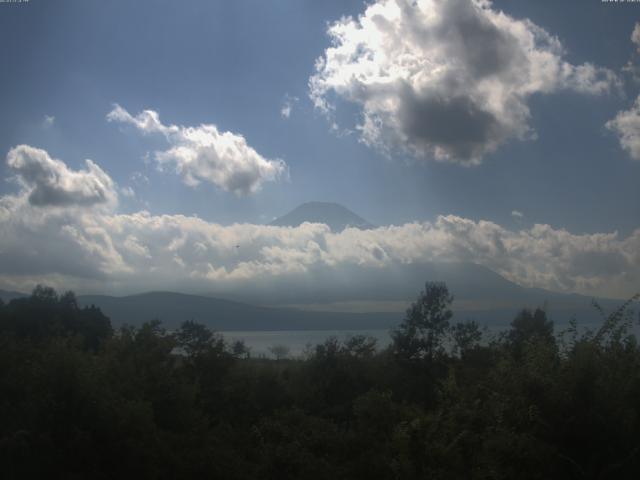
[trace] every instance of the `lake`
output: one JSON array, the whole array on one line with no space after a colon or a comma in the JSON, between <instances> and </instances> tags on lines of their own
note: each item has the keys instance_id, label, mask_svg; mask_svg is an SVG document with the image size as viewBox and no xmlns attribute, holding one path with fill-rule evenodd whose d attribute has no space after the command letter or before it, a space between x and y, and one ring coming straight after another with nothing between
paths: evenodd
<instances>
[{"instance_id":1,"label":"lake","mask_svg":"<svg viewBox=\"0 0 640 480\"><path fill-rule=\"evenodd\" d=\"M378 349L386 347L391 343L390 330L360 330L346 331L342 330L302 331L226 331L220 332L228 342L243 340L250 349L251 356L256 357L263 356L272 357L269 348L276 345L289 347L290 352L289 357L299 357L304 355L306 349L322 343L332 336L341 340L358 335L370 336L376 338Z\"/></svg>"},{"instance_id":2,"label":"lake","mask_svg":"<svg viewBox=\"0 0 640 480\"><path fill-rule=\"evenodd\" d=\"M273 357L268 348L275 346L286 346L289 350L289 357L300 357L305 355L305 351L323 342L331 337L337 337L340 341L356 335L371 336L377 340L377 348L382 349L388 346L391 342L390 330L384 329L372 329L368 330L317 330L261 331L219 331L229 343L238 340L244 341L246 346L250 348L251 357ZM485 340L492 335L509 328L509 325L495 325L491 326L481 326ZM589 322L578 325L581 332L586 329L597 330L603 322ZM556 335L570 325L565 323L555 324L555 331ZM634 333L640 337L640 332L637 323L633 329Z\"/></svg>"}]
</instances>

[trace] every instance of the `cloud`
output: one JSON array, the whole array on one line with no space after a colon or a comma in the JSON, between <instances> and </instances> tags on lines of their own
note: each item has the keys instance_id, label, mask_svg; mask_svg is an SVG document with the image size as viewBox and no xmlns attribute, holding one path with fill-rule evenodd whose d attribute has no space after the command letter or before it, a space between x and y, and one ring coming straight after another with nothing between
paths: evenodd
<instances>
[{"instance_id":1,"label":"cloud","mask_svg":"<svg viewBox=\"0 0 640 480\"><path fill-rule=\"evenodd\" d=\"M60 160L51 159L46 151L23 145L10 150L7 158L20 186L18 194L0 196L0 285L5 288L27 289L39 282L80 291L125 292L159 289L173 289L206 292L258 292L273 289L296 298L303 289L315 292L338 291L342 298L358 287L379 290L380 296L417 267L428 262L469 262L484 266L521 285L594 295L624 296L636 293L631 289L640 284L640 228L624 239L616 233L577 234L539 224L525 230L513 231L489 221L475 221L452 215L439 216L435 222L415 223L362 230L351 227L336 233L324 224L305 223L295 228L252 224L218 225L193 216L177 215L152 215L145 211L129 214L117 214L117 186L98 166L89 161L85 170L73 171Z\"/></svg>"},{"instance_id":2,"label":"cloud","mask_svg":"<svg viewBox=\"0 0 640 480\"><path fill-rule=\"evenodd\" d=\"M290 96L287 94L282 104L280 112L283 119L289 119L292 112L294 106L299 100L299 98L294 96Z\"/></svg>"},{"instance_id":3,"label":"cloud","mask_svg":"<svg viewBox=\"0 0 640 480\"><path fill-rule=\"evenodd\" d=\"M633 160L640 160L640 96L638 96L633 105L629 110L624 110L617 113L616 117L605 124L606 127L617 135L621 146L630 156Z\"/></svg>"},{"instance_id":4,"label":"cloud","mask_svg":"<svg viewBox=\"0 0 640 480\"><path fill-rule=\"evenodd\" d=\"M150 180L144 173L137 171L135 172L134 172L130 175L130 179L134 184L139 185L150 185Z\"/></svg>"},{"instance_id":5,"label":"cloud","mask_svg":"<svg viewBox=\"0 0 640 480\"><path fill-rule=\"evenodd\" d=\"M640 53L640 22L637 22L634 27L634 29L632 32L631 39L632 43L634 43L636 47L638 52Z\"/></svg>"},{"instance_id":6,"label":"cloud","mask_svg":"<svg viewBox=\"0 0 640 480\"><path fill-rule=\"evenodd\" d=\"M622 110L618 112L616 116L605 124L606 128L615 133L618 137L620 145L629 155L633 160L640 160L640 94L629 110ZM638 64L638 57L640 53L640 23L636 23L631 35L631 41L635 45L636 50L627 64L623 67L623 71L630 74L635 81L640 81L640 67Z\"/></svg>"},{"instance_id":7,"label":"cloud","mask_svg":"<svg viewBox=\"0 0 640 480\"><path fill-rule=\"evenodd\" d=\"M640 56L640 22L635 24L635 25L630 38L635 47L636 47L629 60L622 69L623 72L629 74L635 82L640 82L640 65L638 65L638 60Z\"/></svg>"},{"instance_id":8,"label":"cloud","mask_svg":"<svg viewBox=\"0 0 640 480\"><path fill-rule=\"evenodd\" d=\"M619 111L616 116L605 124L605 127L617 135L622 148L627 151L631 158L636 160L640 160L640 96L638 96L630 109ZM630 37L632 42L635 46L636 50L627 64L623 67L623 71L630 74L635 81L640 81L640 68L637 63L638 55L640 52L640 23L636 23Z\"/></svg>"},{"instance_id":9,"label":"cloud","mask_svg":"<svg viewBox=\"0 0 640 480\"><path fill-rule=\"evenodd\" d=\"M306 223L296 228L249 224L219 225L193 216L175 215L152 215L144 211L131 214L120 214L102 208L78 209L68 204L66 208L42 209L29 202L30 190L26 188L19 195L0 197L0 283L3 287L21 289L42 282L79 290L131 292L144 290L165 289L218 292L257 292L271 287L294 297L304 288L322 292L342 284L340 295L348 299L349 291L365 284L378 289L387 282L389 287L417 266L430 262L472 262L486 267L521 285L594 295L624 296L633 293L632 287L640 284L640 229L621 239L617 233L575 234L545 225L536 225L526 230L512 231L490 221L474 221L453 215L439 216L435 222L415 223L364 230L355 229L333 232L325 225Z\"/></svg>"},{"instance_id":10,"label":"cloud","mask_svg":"<svg viewBox=\"0 0 640 480\"><path fill-rule=\"evenodd\" d=\"M345 17L331 24L327 30L332 44L316 62L315 73L309 80L310 96L316 108L326 113L332 123L338 97L361 107L362 117L357 128L364 143L387 154L400 151L418 158L466 164L479 164L484 157L509 140L532 138L535 134L529 125L530 113L528 101L533 94L546 94L565 89L587 94L598 95L620 87L620 80L612 71L589 64L573 65L564 60L564 50L559 40L527 19L519 20L494 9L488 0L380 0L369 5L358 18Z\"/></svg>"},{"instance_id":11,"label":"cloud","mask_svg":"<svg viewBox=\"0 0 640 480\"><path fill-rule=\"evenodd\" d=\"M284 161L279 159L270 160L261 155L247 143L242 135L229 132L220 132L214 124L205 124L195 127L188 127L173 125L164 125L160 120L158 113L152 110L145 110L134 117L119 105L115 105L113 110L107 115L108 121L130 124L144 134L162 134L171 147L167 150L155 152L154 159L160 167L172 167L188 186L196 186L203 181L213 184L222 189L240 195L245 195L259 191L264 182L275 181L288 175L288 170Z\"/></svg>"},{"instance_id":12,"label":"cloud","mask_svg":"<svg viewBox=\"0 0 640 480\"><path fill-rule=\"evenodd\" d=\"M120 193L125 197L130 198L134 198L135 196L135 192L131 186L127 186L125 187L121 187L120 189Z\"/></svg>"},{"instance_id":13,"label":"cloud","mask_svg":"<svg viewBox=\"0 0 640 480\"><path fill-rule=\"evenodd\" d=\"M85 160L85 169L74 171L68 168L66 164L60 160L52 159L46 151L26 145L20 145L8 151L7 164L14 173L17 180L30 204L37 207L90 207L100 205L113 205L117 203L117 195L114 182L100 167L90 160Z\"/></svg>"},{"instance_id":14,"label":"cloud","mask_svg":"<svg viewBox=\"0 0 640 480\"><path fill-rule=\"evenodd\" d=\"M45 115L43 120L42 125L44 129L48 129L48 128L52 127L55 121L55 117L53 116Z\"/></svg>"}]
</instances>

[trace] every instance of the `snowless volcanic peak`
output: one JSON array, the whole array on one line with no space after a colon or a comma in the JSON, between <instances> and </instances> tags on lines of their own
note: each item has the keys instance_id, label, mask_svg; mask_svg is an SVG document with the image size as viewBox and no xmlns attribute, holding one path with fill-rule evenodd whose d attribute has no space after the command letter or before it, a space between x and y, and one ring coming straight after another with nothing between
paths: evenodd
<instances>
[{"instance_id":1,"label":"snowless volcanic peak","mask_svg":"<svg viewBox=\"0 0 640 480\"><path fill-rule=\"evenodd\" d=\"M309 202L301 205L285 215L274 220L270 225L279 226L289 226L293 227L298 226L305 222L326 224L334 232L341 231L348 227L353 227L363 229L375 228L374 226L361 217L340 204L325 202Z\"/></svg>"}]
</instances>

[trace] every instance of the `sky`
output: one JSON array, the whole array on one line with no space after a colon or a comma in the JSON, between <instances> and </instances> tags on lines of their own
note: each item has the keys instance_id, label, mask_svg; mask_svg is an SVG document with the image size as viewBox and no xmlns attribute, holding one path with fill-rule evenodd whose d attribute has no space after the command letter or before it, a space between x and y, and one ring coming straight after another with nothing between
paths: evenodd
<instances>
[{"instance_id":1,"label":"sky","mask_svg":"<svg viewBox=\"0 0 640 480\"><path fill-rule=\"evenodd\" d=\"M40 282L80 291L126 293L167 287L202 292L286 278L312 278L316 269L335 269L337 275L363 265L385 267L435 260L469 261L483 265L521 285L620 298L633 294L640 284L640 14L640 4L594 0L548 1L421 0L417 1L161 1L33 0L0 4L0 159L0 288L25 290ZM283 230L264 225L307 201L340 202L379 228L372 231L331 232L319 224Z\"/></svg>"}]
</instances>

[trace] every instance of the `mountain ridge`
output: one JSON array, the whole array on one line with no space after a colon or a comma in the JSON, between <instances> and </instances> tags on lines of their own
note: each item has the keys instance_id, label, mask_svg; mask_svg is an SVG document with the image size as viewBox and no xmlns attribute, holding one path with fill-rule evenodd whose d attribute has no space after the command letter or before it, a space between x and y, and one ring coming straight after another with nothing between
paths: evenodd
<instances>
[{"instance_id":1,"label":"mountain ridge","mask_svg":"<svg viewBox=\"0 0 640 480\"><path fill-rule=\"evenodd\" d=\"M338 232L350 227L354 228L365 229L375 228L375 226L369 222L342 205L332 202L325 202L314 201L304 203L300 205L284 215L273 220L269 225L276 226L296 227L306 222L313 223L322 223L328 225L332 231Z\"/></svg>"},{"instance_id":2,"label":"mountain ridge","mask_svg":"<svg viewBox=\"0 0 640 480\"><path fill-rule=\"evenodd\" d=\"M319 312L308 312L299 310L258 306L231 300L199 295L162 291L154 291L119 297L106 295L82 295L77 298L80 306L96 305L112 320L113 325L131 324L138 325L146 321L158 319L168 328L175 328L185 320L194 320L220 331L299 330L328 330L389 328L397 323L397 313L359 313L337 312L333 313Z\"/></svg>"},{"instance_id":3,"label":"mountain ridge","mask_svg":"<svg viewBox=\"0 0 640 480\"><path fill-rule=\"evenodd\" d=\"M195 320L219 331L335 330L362 330L394 328L403 318L404 307L394 311L349 311L314 309L306 309L302 306L273 305L261 306L231 299L166 291L154 291L122 296L100 295L78 295L78 302L81 307L95 305L105 313L116 327L124 324L137 325L155 319L161 320L166 328L173 329L185 320ZM507 325L522 308L548 307L552 319L560 325L566 324L574 317L582 324L602 321L597 310L593 308L591 297L575 294L566 294L537 289L529 289L512 283L514 289L500 299L480 295L475 298L457 295L455 288L451 290L454 295L454 321L473 319L485 325ZM597 299L605 311L612 311L624 302L614 299ZM17 299L28 295L18 292L9 292ZM418 294L418 290L406 302L407 306ZM0 290L0 299L5 291Z\"/></svg>"}]
</instances>

